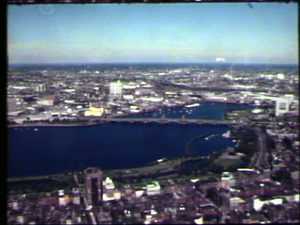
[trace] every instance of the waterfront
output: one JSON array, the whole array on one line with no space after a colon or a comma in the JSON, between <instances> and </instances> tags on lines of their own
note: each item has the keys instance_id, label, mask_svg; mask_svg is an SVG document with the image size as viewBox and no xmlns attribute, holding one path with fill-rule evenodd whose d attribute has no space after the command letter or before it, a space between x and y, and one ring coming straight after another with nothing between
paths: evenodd
<instances>
[{"instance_id":1,"label":"waterfront","mask_svg":"<svg viewBox=\"0 0 300 225\"><path fill-rule=\"evenodd\" d=\"M207 140L200 138L193 142L191 146L192 156L202 156L210 154L211 152L235 146L231 139L221 136L230 128L226 125L192 124L183 125L174 123L165 124L151 123L146 124L140 123L131 124L127 123L120 124L116 123L108 123L98 125L83 127L39 127L37 131L34 127L14 128L9 128L9 154L8 165L9 177L29 176L62 173L68 171L77 171L85 168L89 166L97 166L103 169L121 169L145 166L149 163L162 157L173 158L181 157L186 155L185 148L186 144L197 136L212 133L216 135ZM216 106L221 105L221 111L220 107L212 113L210 119L217 119L221 118L226 108L223 103L215 103ZM174 113L175 116L180 117L181 113ZM246 109L250 106L243 105ZM236 108L241 108L239 104ZM199 110L196 106L195 111ZM200 107L205 108L202 104Z\"/></svg>"},{"instance_id":2,"label":"waterfront","mask_svg":"<svg viewBox=\"0 0 300 225\"><path fill-rule=\"evenodd\" d=\"M180 118L183 116L188 119L196 119L219 120L223 120L225 112L233 110L249 109L253 109L255 107L247 104L236 104L220 102L201 102L200 106L194 107L184 107L180 106L176 107L153 111L149 112L139 113L132 115L126 116L124 117L141 118L147 118L145 117L154 118L159 118L163 116L167 118Z\"/></svg>"}]
</instances>

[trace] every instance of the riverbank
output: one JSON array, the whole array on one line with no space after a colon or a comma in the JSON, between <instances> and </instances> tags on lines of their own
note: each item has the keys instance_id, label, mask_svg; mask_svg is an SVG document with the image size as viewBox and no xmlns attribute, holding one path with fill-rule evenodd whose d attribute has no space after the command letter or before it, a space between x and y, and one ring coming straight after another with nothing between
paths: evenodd
<instances>
[{"instance_id":1,"label":"riverbank","mask_svg":"<svg viewBox=\"0 0 300 225\"><path fill-rule=\"evenodd\" d=\"M36 176L20 177L13 177L7 178L7 182L17 182L28 181L45 180L65 180L68 175L70 177L72 173L79 173L77 172L70 172L68 173L53 174L47 175Z\"/></svg>"},{"instance_id":2,"label":"riverbank","mask_svg":"<svg viewBox=\"0 0 300 225\"><path fill-rule=\"evenodd\" d=\"M133 118L140 117L140 115L149 114L146 116L141 116L146 118L161 118L165 113L165 119L169 118L168 113L173 110L175 110L174 112L178 113L178 116L175 118L182 118L184 112L175 109L185 109L189 103L186 102L185 104L178 104L173 106L157 107L152 109L137 113L131 113L120 115L114 115L110 117L83 117L59 118L60 117L49 119L39 120L33 121L35 120L28 120L24 116L21 118L13 117L7 126L16 128L23 127L81 127L92 126L102 124L107 122L102 120L110 119L115 120L113 119ZM230 109L232 105L237 105L237 108L250 105L246 104L235 104L221 102L225 104L222 110L225 111L221 113L221 117L217 120L226 120L226 112L229 112L233 110L239 110L241 109ZM201 103L201 105L193 108L194 109L201 107L207 103L209 103L208 107L211 107L210 104L216 105L221 103L217 102L198 101L197 103ZM157 115L151 115L155 112L159 113L161 117L157 117ZM189 118L194 119L201 118L202 114L195 118ZM170 118L174 120L173 113ZM226 104L230 108L225 107Z\"/></svg>"},{"instance_id":3,"label":"riverbank","mask_svg":"<svg viewBox=\"0 0 300 225\"><path fill-rule=\"evenodd\" d=\"M103 170L104 175L110 177L119 177L121 176L126 178L129 177L133 177L150 175L154 175L154 174L158 175L170 172L176 172L185 161L202 159L204 157L182 157L180 158L170 159L164 162L158 163L158 164L141 167L125 169L109 170ZM7 182L16 182L42 180L65 180L67 176L72 176L72 174L77 174L83 172L81 171L74 171L72 172L64 173L38 176L20 177L15 177L9 178L8 177Z\"/></svg>"},{"instance_id":4,"label":"riverbank","mask_svg":"<svg viewBox=\"0 0 300 225\"><path fill-rule=\"evenodd\" d=\"M50 127L48 126L55 127L71 127L92 126L102 124L107 122L103 121L100 121L104 118L105 119L118 119L134 117L136 115L143 113L150 113L163 110L176 108L177 107L184 107L190 103L184 103L182 104L178 104L170 106L162 106L147 110L135 113L125 113L121 115L111 115L111 117L78 117L66 118L62 119L58 118L52 118L52 120L48 119L40 120L33 121L35 120L27 120L27 117L17 118L15 118L16 121L19 120L19 122L12 122L15 124L10 124L6 125L9 127L13 127L17 128L22 127ZM57 120L61 120L58 123Z\"/></svg>"},{"instance_id":5,"label":"riverbank","mask_svg":"<svg viewBox=\"0 0 300 225\"><path fill-rule=\"evenodd\" d=\"M32 128L41 127L81 127L94 126L99 125L105 123L103 122L99 123L94 123L84 124L80 123L70 124L52 124L44 123L26 124L9 125L6 127L13 128L24 128L28 127Z\"/></svg>"},{"instance_id":6,"label":"riverbank","mask_svg":"<svg viewBox=\"0 0 300 225\"><path fill-rule=\"evenodd\" d=\"M179 170L177 169L180 169L182 163L186 162L185 161L202 159L204 157L182 157L180 158L172 159L153 165L142 167L127 169L114 170L108 171L106 172L108 176L115 176L132 177L141 176L152 175L157 174L158 175L170 172L175 172Z\"/></svg>"}]
</instances>

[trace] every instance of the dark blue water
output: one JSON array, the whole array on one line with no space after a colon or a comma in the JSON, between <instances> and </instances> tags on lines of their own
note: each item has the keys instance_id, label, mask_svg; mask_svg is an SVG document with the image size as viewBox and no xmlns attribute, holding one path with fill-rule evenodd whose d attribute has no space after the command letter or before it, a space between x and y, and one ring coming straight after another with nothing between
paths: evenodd
<instances>
[{"instance_id":1,"label":"dark blue water","mask_svg":"<svg viewBox=\"0 0 300 225\"><path fill-rule=\"evenodd\" d=\"M172 158L186 156L185 145L197 136L212 133L216 135L207 140L200 138L192 142L190 146L191 150L193 156L198 156L207 155L214 151L235 146L231 139L222 137L222 134L228 131L229 127L225 125L213 125L205 124L201 125L193 124L189 124L183 125L175 123L164 124L152 123L145 124L141 123L109 123L85 127L39 127L37 132L32 128L9 128L9 136L8 176L11 177L52 174L67 171L76 171L81 170L89 166L96 166L105 169L118 169L144 166L153 161L163 157ZM216 119L221 118L225 108L219 103L214 104L219 110L212 110L209 103L205 103L207 107L201 106L194 110L196 116L201 107L205 110L209 110L202 116L210 115L210 119ZM249 108L245 104L243 108ZM223 108L223 111L217 107Z\"/></svg>"},{"instance_id":2,"label":"dark blue water","mask_svg":"<svg viewBox=\"0 0 300 225\"><path fill-rule=\"evenodd\" d=\"M198 118L199 119L218 120L222 120L224 119L224 115L226 111L243 109L252 109L255 107L245 104L238 104L222 103L202 102L200 106L194 107L189 108L180 106L168 109L166 109L159 111L140 113L134 114L136 115L125 116L123 117L127 117L148 118L146 117L155 118L159 118L163 116L164 115L166 119L167 118L180 118L184 115L185 118L190 119L194 119Z\"/></svg>"}]
</instances>

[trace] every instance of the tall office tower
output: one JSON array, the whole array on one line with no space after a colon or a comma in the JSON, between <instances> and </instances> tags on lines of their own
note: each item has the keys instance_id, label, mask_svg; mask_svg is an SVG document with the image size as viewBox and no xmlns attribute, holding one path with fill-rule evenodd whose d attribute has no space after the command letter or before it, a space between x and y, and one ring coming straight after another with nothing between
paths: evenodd
<instances>
[{"instance_id":1,"label":"tall office tower","mask_svg":"<svg viewBox=\"0 0 300 225\"><path fill-rule=\"evenodd\" d=\"M46 91L46 87L45 84L40 84L36 86L36 91L39 92L45 92Z\"/></svg>"},{"instance_id":2,"label":"tall office tower","mask_svg":"<svg viewBox=\"0 0 300 225\"><path fill-rule=\"evenodd\" d=\"M122 84L119 80L118 82L114 82L110 83L110 96L115 98L118 97L116 98L121 98L122 96L123 85Z\"/></svg>"},{"instance_id":3,"label":"tall office tower","mask_svg":"<svg viewBox=\"0 0 300 225\"><path fill-rule=\"evenodd\" d=\"M89 167L84 171L85 175L85 180L86 190L85 190L87 202L90 205L94 205L102 201L102 171L98 168L93 167Z\"/></svg>"},{"instance_id":4,"label":"tall office tower","mask_svg":"<svg viewBox=\"0 0 300 225\"><path fill-rule=\"evenodd\" d=\"M289 111L290 111L290 106L293 100L293 96L291 95L286 95L285 97L279 98L276 100L276 110L275 115L278 116L283 114Z\"/></svg>"}]
</instances>

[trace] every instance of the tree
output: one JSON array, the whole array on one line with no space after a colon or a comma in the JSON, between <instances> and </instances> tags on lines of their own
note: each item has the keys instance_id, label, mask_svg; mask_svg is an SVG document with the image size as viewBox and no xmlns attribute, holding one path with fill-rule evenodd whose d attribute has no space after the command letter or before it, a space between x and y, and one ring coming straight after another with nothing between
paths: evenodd
<instances>
[{"instance_id":1,"label":"tree","mask_svg":"<svg viewBox=\"0 0 300 225\"><path fill-rule=\"evenodd\" d=\"M276 181L282 181L284 179L291 179L291 172L286 168L283 167L277 170L273 173L271 175L271 179L275 180Z\"/></svg>"},{"instance_id":2,"label":"tree","mask_svg":"<svg viewBox=\"0 0 300 225\"><path fill-rule=\"evenodd\" d=\"M292 144L290 139L285 136L282 141L282 143L287 149L291 149L292 148Z\"/></svg>"},{"instance_id":3,"label":"tree","mask_svg":"<svg viewBox=\"0 0 300 225\"><path fill-rule=\"evenodd\" d=\"M224 169L221 165L214 163L212 163L209 167L208 169L209 171L214 173L221 174L224 170Z\"/></svg>"},{"instance_id":4,"label":"tree","mask_svg":"<svg viewBox=\"0 0 300 225\"><path fill-rule=\"evenodd\" d=\"M220 197L218 189L215 187L211 187L207 189L206 192L206 197L211 200L214 204L218 205L220 204L220 200L219 196Z\"/></svg>"}]
</instances>

